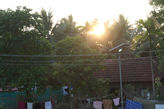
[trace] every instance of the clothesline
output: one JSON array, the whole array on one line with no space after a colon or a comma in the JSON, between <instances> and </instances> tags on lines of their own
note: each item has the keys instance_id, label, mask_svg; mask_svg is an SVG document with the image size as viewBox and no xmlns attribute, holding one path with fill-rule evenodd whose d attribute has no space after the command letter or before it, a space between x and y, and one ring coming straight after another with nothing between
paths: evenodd
<instances>
[{"instance_id":1,"label":"clothesline","mask_svg":"<svg viewBox=\"0 0 164 109\"><path fill-rule=\"evenodd\" d=\"M110 96L111 95L106 95L102 97L96 97L88 98L89 99L93 99L91 100L96 99L102 99Z\"/></svg>"},{"instance_id":2,"label":"clothesline","mask_svg":"<svg viewBox=\"0 0 164 109\"><path fill-rule=\"evenodd\" d=\"M18 101L18 109L52 109L53 108L53 104L52 101L41 102L39 103L28 102L24 102L20 101L19 103Z\"/></svg>"}]
</instances>

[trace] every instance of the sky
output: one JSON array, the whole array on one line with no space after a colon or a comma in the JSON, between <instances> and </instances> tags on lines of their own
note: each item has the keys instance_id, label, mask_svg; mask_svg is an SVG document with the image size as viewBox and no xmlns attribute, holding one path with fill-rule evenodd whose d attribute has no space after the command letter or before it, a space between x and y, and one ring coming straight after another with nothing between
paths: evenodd
<instances>
[{"instance_id":1,"label":"sky","mask_svg":"<svg viewBox=\"0 0 164 109\"><path fill-rule=\"evenodd\" d=\"M149 4L149 0L3 0L2 2L1 0L0 7L2 9L8 9L6 8L16 9L17 6L25 6L39 12L43 7L46 11L50 10L52 11L54 16L53 19L54 23L61 19L62 18L72 14L75 20L78 24L82 25L87 21L91 21L96 18L98 19L100 23L102 23L108 20L110 21L111 20L117 19L119 14L123 14L129 21L130 23L134 23L139 19L146 19L146 18L151 10L151 6Z\"/></svg>"}]
</instances>

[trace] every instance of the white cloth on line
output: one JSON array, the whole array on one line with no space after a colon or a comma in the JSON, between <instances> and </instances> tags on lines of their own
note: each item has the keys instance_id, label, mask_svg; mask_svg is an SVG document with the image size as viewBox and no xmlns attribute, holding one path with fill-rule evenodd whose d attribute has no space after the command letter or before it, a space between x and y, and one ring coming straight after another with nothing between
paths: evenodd
<instances>
[{"instance_id":1,"label":"white cloth on line","mask_svg":"<svg viewBox=\"0 0 164 109\"><path fill-rule=\"evenodd\" d=\"M51 101L47 101L46 103L45 101L45 109L52 109L52 106Z\"/></svg>"},{"instance_id":2,"label":"white cloth on line","mask_svg":"<svg viewBox=\"0 0 164 109\"><path fill-rule=\"evenodd\" d=\"M63 95L68 95L68 92L64 90L70 88L68 86L64 86L62 87L63 91Z\"/></svg>"},{"instance_id":3,"label":"white cloth on line","mask_svg":"<svg viewBox=\"0 0 164 109\"><path fill-rule=\"evenodd\" d=\"M121 103L119 103L120 99L121 98L115 98L114 100L113 98L114 105L117 106Z\"/></svg>"},{"instance_id":4,"label":"white cloth on line","mask_svg":"<svg viewBox=\"0 0 164 109\"><path fill-rule=\"evenodd\" d=\"M33 109L33 103L29 102L27 102L27 109Z\"/></svg>"},{"instance_id":5,"label":"white cloth on line","mask_svg":"<svg viewBox=\"0 0 164 109\"><path fill-rule=\"evenodd\" d=\"M164 109L164 104L155 104L155 109Z\"/></svg>"},{"instance_id":6,"label":"white cloth on line","mask_svg":"<svg viewBox=\"0 0 164 109\"><path fill-rule=\"evenodd\" d=\"M93 103L93 107L96 109L102 109L102 102L100 101L94 101Z\"/></svg>"}]
</instances>

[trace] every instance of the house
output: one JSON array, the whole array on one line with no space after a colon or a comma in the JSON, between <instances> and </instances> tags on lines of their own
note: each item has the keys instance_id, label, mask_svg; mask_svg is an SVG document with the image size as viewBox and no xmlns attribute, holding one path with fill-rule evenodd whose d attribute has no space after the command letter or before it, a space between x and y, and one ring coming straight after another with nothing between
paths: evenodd
<instances>
[{"instance_id":1,"label":"house","mask_svg":"<svg viewBox=\"0 0 164 109\"><path fill-rule=\"evenodd\" d=\"M154 63L151 67L151 58L149 57L141 57L139 58L127 58L121 59L121 64L122 78L124 93L131 94L134 96L143 96L143 97L147 96L148 92L152 97L153 89L153 82L156 77L161 77L158 73L154 68ZM114 89L119 89L120 85L120 77L119 64L118 59L110 59L106 60L106 62L107 65L105 70L103 71L94 73L94 76L100 78L109 79L111 82L111 88Z\"/></svg>"}]
</instances>

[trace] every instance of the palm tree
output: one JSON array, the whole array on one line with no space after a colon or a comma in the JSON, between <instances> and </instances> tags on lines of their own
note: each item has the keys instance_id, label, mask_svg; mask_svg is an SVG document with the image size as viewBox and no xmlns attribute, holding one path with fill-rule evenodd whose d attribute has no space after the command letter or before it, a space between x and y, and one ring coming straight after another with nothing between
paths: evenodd
<instances>
[{"instance_id":1,"label":"palm tree","mask_svg":"<svg viewBox=\"0 0 164 109\"><path fill-rule=\"evenodd\" d=\"M158 37L156 34L156 33L158 30L157 31L156 26L154 20L153 21L152 17L149 17L146 21L140 20L138 22L138 29L142 30L133 38L133 42L132 46L135 47L132 49L135 49L137 51L142 52L140 51L152 50L156 49Z\"/></svg>"},{"instance_id":2,"label":"palm tree","mask_svg":"<svg viewBox=\"0 0 164 109\"><path fill-rule=\"evenodd\" d=\"M40 14L41 18L41 19L42 28L43 30L42 29L43 33L46 37L47 38L50 40L52 35L51 36L51 31L53 27L53 21L52 20L53 16L51 11L47 12L45 11L47 10L42 9Z\"/></svg>"},{"instance_id":3,"label":"palm tree","mask_svg":"<svg viewBox=\"0 0 164 109\"><path fill-rule=\"evenodd\" d=\"M107 22L104 24L105 28L105 34L103 38L104 38L103 45L105 45L106 49L108 50L119 45L123 43L127 43L131 41L132 37L131 39L131 25L129 25L128 21L123 15L119 15L119 19L117 21L113 21L115 22L111 25L110 26L109 22Z\"/></svg>"},{"instance_id":4,"label":"palm tree","mask_svg":"<svg viewBox=\"0 0 164 109\"><path fill-rule=\"evenodd\" d=\"M56 42L63 39L68 36L77 36L75 35L79 34L79 29L77 25L76 27L76 22L74 20L72 15L70 15L66 18L62 18L60 21L59 20L53 28L52 31L54 41Z\"/></svg>"}]
</instances>

